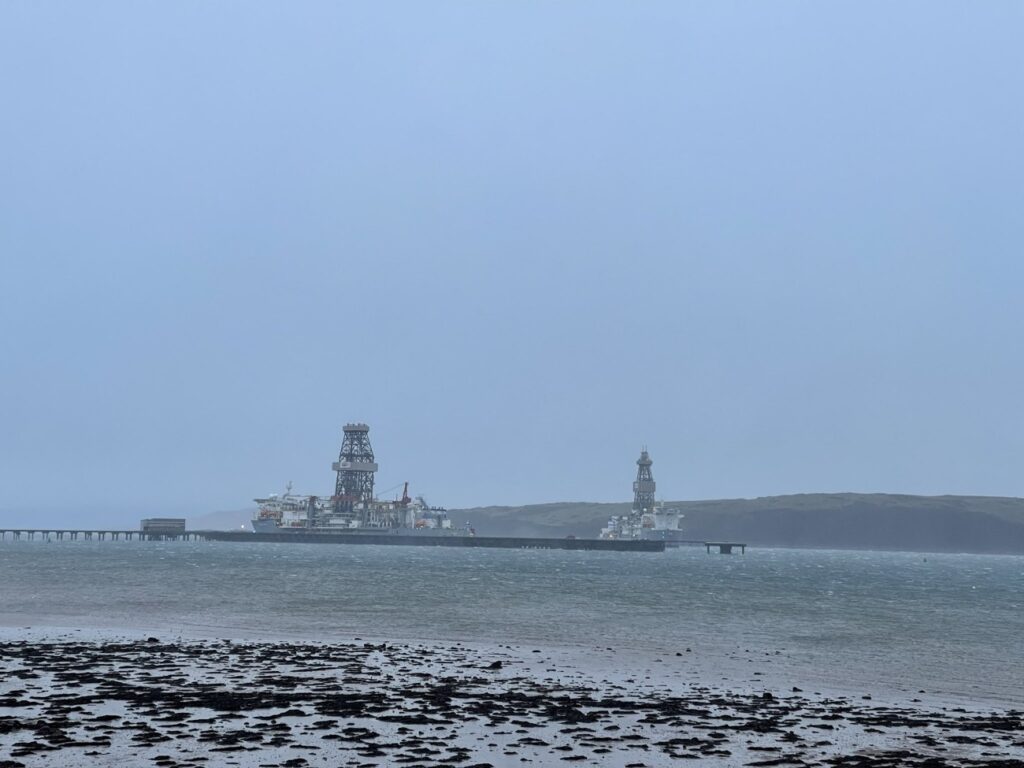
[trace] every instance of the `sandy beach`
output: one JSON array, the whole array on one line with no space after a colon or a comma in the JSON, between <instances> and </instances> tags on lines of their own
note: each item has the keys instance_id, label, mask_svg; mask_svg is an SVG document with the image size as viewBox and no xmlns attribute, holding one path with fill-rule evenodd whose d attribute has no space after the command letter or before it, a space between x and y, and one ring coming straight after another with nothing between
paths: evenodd
<instances>
[{"instance_id":1,"label":"sandy beach","mask_svg":"<svg viewBox=\"0 0 1024 768\"><path fill-rule=\"evenodd\" d=\"M3 767L112 765L288 767L406 765L498 766L579 764L622 767L661 766L692 758L723 766L1024 766L1024 711L942 706L924 696L903 702L804 690L798 687L702 685L686 672L693 654L685 648L658 660L659 675L600 674L601 664L541 647L403 642L396 644L360 638L341 643L192 639L92 631L88 634L7 628L0 637L0 741Z\"/></svg>"}]
</instances>

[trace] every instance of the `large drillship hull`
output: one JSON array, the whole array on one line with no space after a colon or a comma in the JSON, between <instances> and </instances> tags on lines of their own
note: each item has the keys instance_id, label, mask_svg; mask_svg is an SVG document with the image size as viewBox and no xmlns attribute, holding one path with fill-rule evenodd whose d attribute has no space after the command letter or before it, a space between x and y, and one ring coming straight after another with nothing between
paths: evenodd
<instances>
[{"instance_id":1,"label":"large drillship hull","mask_svg":"<svg viewBox=\"0 0 1024 768\"><path fill-rule=\"evenodd\" d=\"M295 532L252 533L241 531L216 531L204 532L204 538L214 541L329 544L404 546L436 546L474 548L588 550L623 552L663 552L666 546L664 541L597 539L500 537L451 534L411 533L407 530L394 530L390 532L372 531L364 528L362 532L340 533L303 531Z\"/></svg>"},{"instance_id":2,"label":"large drillship hull","mask_svg":"<svg viewBox=\"0 0 1024 768\"><path fill-rule=\"evenodd\" d=\"M284 537L307 536L363 536L372 535L376 536L447 537L466 537L474 535L467 529L432 527L397 527L391 528L369 527L328 527L306 526L280 526L274 519L254 519L251 524L254 533L265 535Z\"/></svg>"}]
</instances>

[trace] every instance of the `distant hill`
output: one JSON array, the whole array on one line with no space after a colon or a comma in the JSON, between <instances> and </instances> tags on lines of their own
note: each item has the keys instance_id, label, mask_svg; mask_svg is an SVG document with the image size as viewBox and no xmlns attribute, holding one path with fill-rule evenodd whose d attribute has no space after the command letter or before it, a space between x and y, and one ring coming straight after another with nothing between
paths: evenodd
<instances>
[{"instance_id":1,"label":"distant hill","mask_svg":"<svg viewBox=\"0 0 1024 768\"><path fill-rule=\"evenodd\" d=\"M920 551L1024 554L1024 499L1003 497L947 496L932 497L907 495L842 493L838 494L805 494L744 499L666 502L666 506L681 508L685 515L683 526L693 539L741 541L757 546L875 549ZM559 536L596 536L610 515L625 513L630 503L565 502L515 507L484 507L451 511L455 524L470 523L482 535Z\"/></svg>"},{"instance_id":2,"label":"distant hill","mask_svg":"<svg viewBox=\"0 0 1024 768\"><path fill-rule=\"evenodd\" d=\"M214 512L186 519L189 530L238 530L242 528L251 530L250 522L256 514L256 508Z\"/></svg>"}]
</instances>

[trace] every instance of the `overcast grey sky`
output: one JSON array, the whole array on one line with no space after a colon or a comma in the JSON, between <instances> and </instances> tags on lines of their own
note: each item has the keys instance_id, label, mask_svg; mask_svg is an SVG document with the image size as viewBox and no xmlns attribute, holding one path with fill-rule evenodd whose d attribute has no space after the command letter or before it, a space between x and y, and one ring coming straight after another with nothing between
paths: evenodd
<instances>
[{"instance_id":1,"label":"overcast grey sky","mask_svg":"<svg viewBox=\"0 0 1024 768\"><path fill-rule=\"evenodd\" d=\"M11 2L0 6L0 508L7 517L136 519L138 511L193 514L240 507L292 479L300 491L328 493L344 422L367 421L380 465L379 490L407 480L431 501L450 506L628 498L639 448L649 445L661 496L678 499L839 490L1024 495L1021 319L1024 230L1024 3L581 2L547 3Z\"/></svg>"}]
</instances>

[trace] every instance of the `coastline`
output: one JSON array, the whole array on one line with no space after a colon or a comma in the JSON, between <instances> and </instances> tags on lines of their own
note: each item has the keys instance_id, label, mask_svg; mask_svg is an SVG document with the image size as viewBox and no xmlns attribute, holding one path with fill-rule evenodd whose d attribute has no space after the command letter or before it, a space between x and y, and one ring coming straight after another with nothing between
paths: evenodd
<instances>
[{"instance_id":1,"label":"coastline","mask_svg":"<svg viewBox=\"0 0 1024 768\"><path fill-rule=\"evenodd\" d=\"M853 695L806 689L794 679L784 688L751 671L747 682L714 679L692 650L638 665L614 665L615 651L450 642L394 642L362 636L330 641L182 636L178 633L8 626L0 628L0 730L14 766L101 765L144 761L161 766L221 764L222 758L243 766L330 764L494 765L551 764L579 761L591 765L666 765L691 756L720 765L911 765L941 757L944 765L1024 766L1024 713L1006 708L954 706L922 695L899 700L872 692ZM204 760L206 751L223 756Z\"/></svg>"},{"instance_id":2,"label":"coastline","mask_svg":"<svg viewBox=\"0 0 1024 768\"><path fill-rule=\"evenodd\" d=\"M967 708L981 711L1024 708L1016 682L1024 683L1024 671L1007 669L1008 684L998 689L956 677L950 669L944 687L909 676L900 679L880 674L870 679L863 677L863 664L855 669L823 668L800 658L796 651L763 646L758 638L744 638L744 643L724 637L719 645L681 645L677 647L609 646L597 642L557 643L547 640L511 640L507 643L463 635L382 634L357 627L341 627L330 633L295 628L289 632L263 627L218 624L203 625L192 622L144 623L128 626L116 621L103 622L94 616L75 627L63 621L71 617L23 616L0 612L0 642L30 641L39 643L138 641L154 636L165 642L194 643L225 641L253 644L267 643L324 646L365 642L413 647L463 647L481 654L515 652L530 658L537 649L557 665L557 669L569 679L581 676L615 685L626 685L632 680L660 679L670 686L711 685L744 694L786 690L795 685L821 696L856 698L869 694L873 700L895 706L922 704L934 708Z\"/></svg>"}]
</instances>

